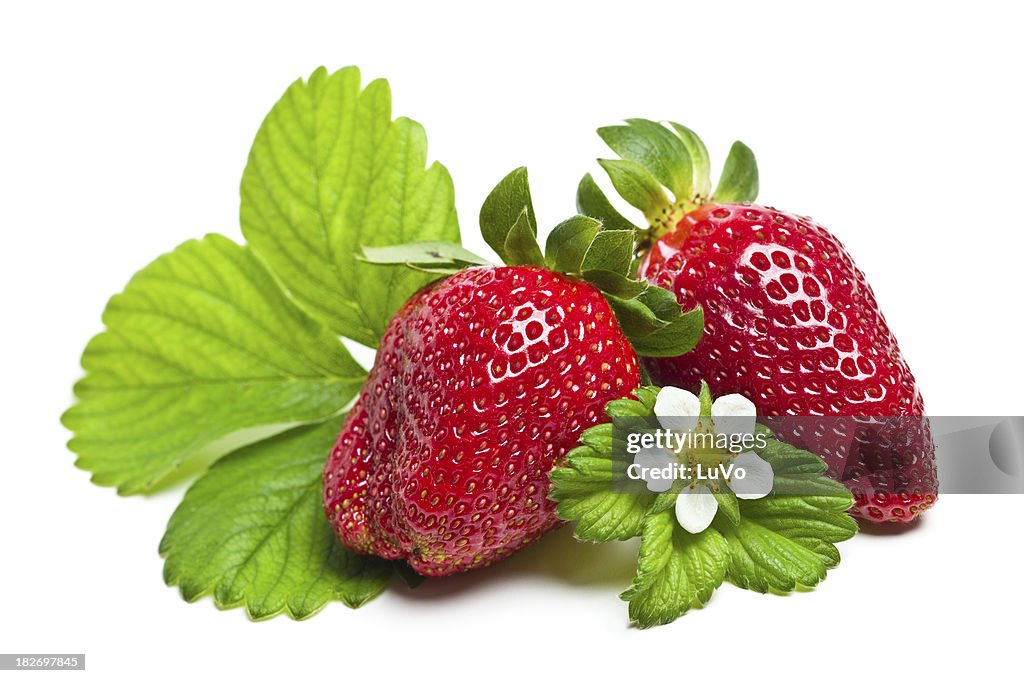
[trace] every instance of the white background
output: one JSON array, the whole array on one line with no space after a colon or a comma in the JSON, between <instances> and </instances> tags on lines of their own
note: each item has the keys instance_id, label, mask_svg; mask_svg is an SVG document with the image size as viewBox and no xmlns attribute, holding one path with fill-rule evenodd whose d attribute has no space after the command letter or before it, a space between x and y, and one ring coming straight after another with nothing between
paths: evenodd
<instances>
[{"instance_id":1,"label":"white background","mask_svg":"<svg viewBox=\"0 0 1024 683\"><path fill-rule=\"evenodd\" d=\"M88 672L56 675L101 680L245 674L344 681L377 673L427 680L540 680L597 673L647 677L775 676L795 667L798 678L888 678L937 674L1005 677L1020 644L1021 498L946 496L911 534L861 536L842 546L843 563L817 591L785 597L762 596L725 585L706 608L646 633L627 627L626 608L615 596L629 582L633 549L576 545L564 530L492 569L407 590L397 588L356 612L335 603L308 622L249 623L241 611L218 612L208 599L190 606L162 582L157 543L182 491L122 499L75 468L58 415L69 405L80 351L99 327L102 305L141 266L188 238L216 230L238 239L238 185L250 142L264 114L290 82L320 66L361 65L366 79L385 76L394 88L394 110L426 125L433 157L452 170L466 244L481 249L475 218L486 191L510 168L528 162L539 216L549 226L573 212L574 185L605 151L593 129L630 116L679 120L699 131L720 163L732 139L741 138L756 151L762 174L761 202L812 216L835 231L865 270L935 415L1023 414L1019 293L1024 257L1021 17L1010 3L798 5L665 2L572 3L549 0L537 3L350 3L269 5L46 3L5 4L0 13L0 277L2 281L2 473L0 485L0 652L87 652Z\"/></svg>"}]
</instances>

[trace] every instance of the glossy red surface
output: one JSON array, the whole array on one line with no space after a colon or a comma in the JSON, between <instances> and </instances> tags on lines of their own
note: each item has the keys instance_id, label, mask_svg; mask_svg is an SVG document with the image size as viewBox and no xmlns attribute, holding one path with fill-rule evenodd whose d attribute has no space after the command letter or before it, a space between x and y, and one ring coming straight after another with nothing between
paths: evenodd
<instances>
[{"instance_id":1,"label":"glossy red surface","mask_svg":"<svg viewBox=\"0 0 1024 683\"><path fill-rule=\"evenodd\" d=\"M639 363L601 293L591 285L544 269L528 267L486 267L461 271L413 297L393 319L383 339L365 387L345 423L324 471L324 501L330 522L346 547L391 559L405 558L418 573L435 577L484 566L517 550L558 524L554 504L547 498L550 468L574 446L582 430L608 419L603 411L607 401L628 396L639 386Z\"/></svg>"},{"instance_id":2,"label":"glossy red surface","mask_svg":"<svg viewBox=\"0 0 1024 683\"><path fill-rule=\"evenodd\" d=\"M676 358L644 360L655 384L678 386L696 391L702 378L708 382L714 394L741 393L756 403L760 415L924 416L924 404L913 376L877 304L873 291L841 243L827 230L808 219L757 205L705 205L686 215L674 230L655 242L640 267L640 276L673 292L684 309L701 305L705 315L704 336L692 352ZM896 432L855 424L850 433L838 435L829 430L787 436L827 460L830 475L845 482L856 495L855 514L874 521L908 521L934 501L936 493L934 450L926 420L903 422Z\"/></svg>"}]
</instances>

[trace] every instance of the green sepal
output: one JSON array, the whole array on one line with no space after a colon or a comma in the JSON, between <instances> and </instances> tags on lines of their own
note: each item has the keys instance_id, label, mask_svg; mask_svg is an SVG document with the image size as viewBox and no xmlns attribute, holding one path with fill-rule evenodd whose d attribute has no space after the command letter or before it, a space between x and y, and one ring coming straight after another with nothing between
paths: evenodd
<instances>
[{"instance_id":1,"label":"green sepal","mask_svg":"<svg viewBox=\"0 0 1024 683\"><path fill-rule=\"evenodd\" d=\"M718 513L728 521L735 525L740 523L741 515L738 498L728 489L728 485L723 482L720 485L722 490L712 493L718 504Z\"/></svg>"},{"instance_id":2,"label":"green sepal","mask_svg":"<svg viewBox=\"0 0 1024 683\"><path fill-rule=\"evenodd\" d=\"M700 403L700 417L711 417L713 413L711 413L713 401L711 395L710 388L707 382L702 379L698 396Z\"/></svg>"},{"instance_id":3,"label":"green sepal","mask_svg":"<svg viewBox=\"0 0 1024 683\"><path fill-rule=\"evenodd\" d=\"M580 213L600 220L608 229L623 230L636 230L640 229L620 214L614 207L589 173L581 179L577 190L576 199L577 209Z\"/></svg>"},{"instance_id":4,"label":"green sepal","mask_svg":"<svg viewBox=\"0 0 1024 683\"><path fill-rule=\"evenodd\" d=\"M583 261L597 234L602 228L602 223L598 219L582 215L576 215L564 221L553 228L547 239L545 247L545 253L548 263L553 270L565 273L576 273L581 271Z\"/></svg>"},{"instance_id":5,"label":"green sepal","mask_svg":"<svg viewBox=\"0 0 1024 683\"><path fill-rule=\"evenodd\" d=\"M707 149L700 137L692 130L680 124L673 122L668 122L675 130L690 156L693 167L693 177L692 196L682 199L691 200L697 200L709 197L712 189L710 174L710 157Z\"/></svg>"},{"instance_id":6,"label":"green sepal","mask_svg":"<svg viewBox=\"0 0 1024 683\"><path fill-rule=\"evenodd\" d=\"M644 385L635 390L633 399L617 399L609 402L606 407L606 414L612 417L645 417L653 415L653 408L660 390L658 387Z\"/></svg>"},{"instance_id":7,"label":"green sepal","mask_svg":"<svg viewBox=\"0 0 1024 683\"><path fill-rule=\"evenodd\" d=\"M508 231L503 248L503 260L508 265L522 265L545 266L546 262L536 238L536 225L531 221L531 210L524 206L519 217Z\"/></svg>"},{"instance_id":8,"label":"green sepal","mask_svg":"<svg viewBox=\"0 0 1024 683\"><path fill-rule=\"evenodd\" d=\"M601 230L595 234L593 241L587 250L581 265L581 270L604 270L625 275L628 271L633 257L634 232L630 230Z\"/></svg>"},{"instance_id":9,"label":"green sepal","mask_svg":"<svg viewBox=\"0 0 1024 683\"><path fill-rule=\"evenodd\" d=\"M623 331L632 342L652 334L665 327L666 323L651 311L652 310L636 297L625 298L605 293L605 298L609 303Z\"/></svg>"},{"instance_id":10,"label":"green sepal","mask_svg":"<svg viewBox=\"0 0 1024 683\"><path fill-rule=\"evenodd\" d=\"M669 321L681 314L681 308L674 294L670 291L661 287L650 285L636 298L645 306L659 319L665 321Z\"/></svg>"},{"instance_id":11,"label":"green sepal","mask_svg":"<svg viewBox=\"0 0 1024 683\"><path fill-rule=\"evenodd\" d=\"M627 335L638 338L658 331L682 314L681 308L672 293L662 288L648 283L637 295L626 298L613 291L606 292L606 296L619 318L620 323Z\"/></svg>"},{"instance_id":12,"label":"green sepal","mask_svg":"<svg viewBox=\"0 0 1024 683\"><path fill-rule=\"evenodd\" d=\"M622 329L639 355L649 357L672 357L684 354L693 348L700 339L703 332L703 311L699 307L683 313L673 295L664 289L648 284L640 293L633 297L620 296L605 290L605 297L611 306Z\"/></svg>"},{"instance_id":13,"label":"green sepal","mask_svg":"<svg viewBox=\"0 0 1024 683\"><path fill-rule=\"evenodd\" d=\"M644 168L677 197L688 197L691 191L693 171L689 153L679 138L658 123L642 119L629 119L626 126L611 126L598 129L598 134L611 149L624 159L636 162Z\"/></svg>"},{"instance_id":14,"label":"green sepal","mask_svg":"<svg viewBox=\"0 0 1024 683\"><path fill-rule=\"evenodd\" d=\"M735 141L727 158L718 184L714 192L714 201L724 203L752 202L756 199L759 188L759 181L756 160L752 151L743 142Z\"/></svg>"},{"instance_id":15,"label":"green sepal","mask_svg":"<svg viewBox=\"0 0 1024 683\"><path fill-rule=\"evenodd\" d=\"M630 340L637 354L646 357L674 357L682 355L693 349L699 341L703 333L704 321L703 310L699 307L680 315L652 333Z\"/></svg>"},{"instance_id":16,"label":"green sepal","mask_svg":"<svg viewBox=\"0 0 1024 683\"><path fill-rule=\"evenodd\" d=\"M601 290L604 294L626 299L636 298L649 288L647 283L636 280L614 271L597 269L593 270L586 270L581 273L581 277Z\"/></svg>"},{"instance_id":17,"label":"green sepal","mask_svg":"<svg viewBox=\"0 0 1024 683\"><path fill-rule=\"evenodd\" d=\"M658 218L671 204L657 179L641 165L633 161L623 159L619 160L599 159L598 163L603 167L616 190L629 204L642 211L649 223L654 223Z\"/></svg>"},{"instance_id":18,"label":"green sepal","mask_svg":"<svg viewBox=\"0 0 1024 683\"><path fill-rule=\"evenodd\" d=\"M640 387L634 393L636 400L642 404L647 410L649 414L653 414L654 406L661 388L647 384Z\"/></svg>"},{"instance_id":19,"label":"green sepal","mask_svg":"<svg viewBox=\"0 0 1024 683\"><path fill-rule=\"evenodd\" d=\"M507 262L506 245L510 232L525 210L526 214L526 225L535 237L537 233L537 225L529 185L527 169L522 166L511 172L498 183L485 200L481 209L479 219L482 235L487 244L496 252L503 262Z\"/></svg>"}]
</instances>

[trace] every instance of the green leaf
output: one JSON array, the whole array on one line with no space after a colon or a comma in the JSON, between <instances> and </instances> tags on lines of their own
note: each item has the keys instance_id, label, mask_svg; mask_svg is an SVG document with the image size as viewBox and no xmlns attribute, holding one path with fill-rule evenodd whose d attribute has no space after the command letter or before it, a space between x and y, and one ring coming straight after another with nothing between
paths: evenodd
<instances>
[{"instance_id":1,"label":"green leaf","mask_svg":"<svg viewBox=\"0 0 1024 683\"><path fill-rule=\"evenodd\" d=\"M853 505L853 498L843 485L824 476L827 468L823 460L814 454L773 438L769 429L758 424L758 433L766 437L766 447L755 449L762 458L771 464L774 472L773 493L765 498L739 501L741 521L730 526L716 518L715 525L729 541L731 559L729 577L736 585L761 592L787 592L799 586L812 587L825 578L828 569L838 565L840 555L834 544L851 538L857 531L857 523L845 512Z\"/></svg>"},{"instance_id":2,"label":"green leaf","mask_svg":"<svg viewBox=\"0 0 1024 683\"><path fill-rule=\"evenodd\" d=\"M605 229L597 233L585 255L581 265L581 270L603 270L626 275L633 257L633 249L635 236L632 230L609 230Z\"/></svg>"},{"instance_id":3,"label":"green leaf","mask_svg":"<svg viewBox=\"0 0 1024 683\"><path fill-rule=\"evenodd\" d=\"M756 199L759 187L758 170L753 152L741 142L735 141L727 158L717 187L714 194L714 201L723 203L744 202L752 202Z\"/></svg>"},{"instance_id":4,"label":"green leaf","mask_svg":"<svg viewBox=\"0 0 1024 683\"><path fill-rule=\"evenodd\" d=\"M580 540L599 542L628 539L640 535L645 514L656 496L648 492L637 494L613 491L613 479L625 479L628 463L613 458L612 424L605 423L587 429L581 437L581 444L567 454L565 465L554 469L550 475L552 487L549 497L558 503L557 513L563 520L576 522L575 535ZM636 399L618 399L607 403L606 413L610 418L651 416L658 389L651 387L641 387L635 393Z\"/></svg>"},{"instance_id":5,"label":"green leaf","mask_svg":"<svg viewBox=\"0 0 1024 683\"><path fill-rule=\"evenodd\" d=\"M578 215L564 221L556 226L549 235L546 242L545 253L548 263L553 270L564 273L580 273L584 257L602 226L601 221L582 215Z\"/></svg>"},{"instance_id":6,"label":"green leaf","mask_svg":"<svg viewBox=\"0 0 1024 683\"><path fill-rule=\"evenodd\" d=\"M605 423L590 428L582 435L583 444L568 453L565 466L554 469L550 475L552 487L549 497L558 503L557 512L561 519L577 523L573 534L580 540L599 542L628 539L639 535L646 511L653 499L653 494L635 494L612 491L613 478L624 477L628 464L612 459L612 425ZM635 401L625 400L610 402L608 409L610 413L624 414L632 410L644 410L643 406Z\"/></svg>"},{"instance_id":7,"label":"green leaf","mask_svg":"<svg viewBox=\"0 0 1024 683\"><path fill-rule=\"evenodd\" d=\"M829 508L835 498L825 497L823 507L819 498L779 496L775 495L752 501L740 501L741 521L736 525L729 525L716 518L714 525L725 537L729 545L730 558L729 579L739 586L760 592L789 592L799 587L813 587L825 578L828 569L838 565L839 553L833 544L851 538L856 532L856 523L845 513Z\"/></svg>"},{"instance_id":8,"label":"green leaf","mask_svg":"<svg viewBox=\"0 0 1024 683\"><path fill-rule=\"evenodd\" d=\"M504 262L508 265L524 265L545 266L546 262L537 241L536 234L536 227L531 225L529 208L523 207L519 217L513 224L507 234L502 253Z\"/></svg>"},{"instance_id":9,"label":"green leaf","mask_svg":"<svg viewBox=\"0 0 1024 683\"><path fill-rule=\"evenodd\" d=\"M673 509L648 516L644 521L637 575L631 587L620 596L629 602L629 618L643 628L670 623L694 606L706 604L724 579L729 560L728 547L722 535L712 527L697 535L684 531L676 521Z\"/></svg>"},{"instance_id":10,"label":"green leaf","mask_svg":"<svg viewBox=\"0 0 1024 683\"><path fill-rule=\"evenodd\" d=\"M447 170L436 162L427 167L427 141L422 126L406 118L391 119L391 93L386 81L376 80L361 90L359 70L351 66L331 74L321 67L306 80L293 83L263 121L252 147L241 184L241 226L245 237L297 301L338 335L375 347L393 313L431 277L407 268L382 269L355 259L360 247L402 244L413 241L460 241L452 183Z\"/></svg>"},{"instance_id":11,"label":"green leaf","mask_svg":"<svg viewBox=\"0 0 1024 683\"><path fill-rule=\"evenodd\" d=\"M635 161L599 159L598 163L604 168L617 192L630 204L643 212L648 221L652 223L661 215L662 211L669 207L670 203L657 179Z\"/></svg>"},{"instance_id":12,"label":"green leaf","mask_svg":"<svg viewBox=\"0 0 1024 683\"><path fill-rule=\"evenodd\" d=\"M325 516L322 500L322 475L325 461L341 425L340 418L318 425L297 428L224 457L191 487L170 520L159 550L165 558L164 578L168 585L178 585L183 597L190 602L210 594L219 609L243 606L251 619L264 619L283 613L300 620L317 613L328 601L337 600L356 608L379 594L385 587L392 572L392 563L351 553L338 542Z\"/></svg>"},{"instance_id":13,"label":"green leaf","mask_svg":"<svg viewBox=\"0 0 1024 683\"><path fill-rule=\"evenodd\" d=\"M185 243L136 273L123 292L111 298L102 317L107 330L92 338L81 359L86 376L75 385L76 404L63 415L63 424L75 433L68 446L79 456L76 465L92 472L95 484L116 486L122 495L149 490L187 463L217 457L231 450L230 440L252 441L256 428L270 427L270 433L298 423L321 421L337 413L358 393L365 375L337 338L294 305L252 251L216 234Z\"/></svg>"},{"instance_id":14,"label":"green leaf","mask_svg":"<svg viewBox=\"0 0 1024 683\"><path fill-rule=\"evenodd\" d=\"M576 199L577 209L580 213L600 220L606 228L616 230L638 230L636 226L620 214L613 206L588 172L583 178L578 186Z\"/></svg>"},{"instance_id":15,"label":"green leaf","mask_svg":"<svg viewBox=\"0 0 1024 683\"><path fill-rule=\"evenodd\" d=\"M535 237L537 233L537 223L530 192L527 168L521 167L514 170L499 182L485 200L481 209L479 219L482 235L487 243L506 264L506 244L510 232L526 209L526 225Z\"/></svg>"},{"instance_id":16,"label":"green leaf","mask_svg":"<svg viewBox=\"0 0 1024 683\"><path fill-rule=\"evenodd\" d=\"M567 454L565 465L554 469L551 474L552 487L549 497L559 503L557 510L563 520L576 522L575 536L581 540L600 542L628 539L640 535L645 514L655 498L654 494L647 492L636 494L613 491L613 480L626 477L627 463L613 459L612 424L604 423L588 429L582 434L580 445ZM610 417L638 417L651 415L658 391L652 387L641 387L635 391L636 399L616 399L606 405L606 414Z\"/></svg>"}]
</instances>

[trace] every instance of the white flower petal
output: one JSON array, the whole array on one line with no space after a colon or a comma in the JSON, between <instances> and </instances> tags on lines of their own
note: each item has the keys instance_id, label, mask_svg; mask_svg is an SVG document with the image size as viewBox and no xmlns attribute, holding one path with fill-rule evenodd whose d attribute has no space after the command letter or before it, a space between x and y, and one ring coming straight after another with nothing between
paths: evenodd
<instances>
[{"instance_id":1,"label":"white flower petal","mask_svg":"<svg viewBox=\"0 0 1024 683\"><path fill-rule=\"evenodd\" d=\"M673 478L662 478L658 476L652 476L651 470L661 471L666 467L678 462L677 456L667 449L654 447L643 449L636 454L633 462L641 468L641 475L649 490L656 493L661 493L670 489L673 483Z\"/></svg>"},{"instance_id":2,"label":"white flower petal","mask_svg":"<svg viewBox=\"0 0 1024 683\"><path fill-rule=\"evenodd\" d=\"M735 466L729 485L738 498L750 500L764 497L772 491L774 473L770 464L753 452L748 451L740 454L731 462ZM745 476L741 479L736 476L736 471L739 467L744 470Z\"/></svg>"},{"instance_id":3,"label":"white flower petal","mask_svg":"<svg viewBox=\"0 0 1024 683\"><path fill-rule=\"evenodd\" d=\"M662 427L681 433L689 432L696 427L700 413L700 399L693 393L677 387L667 386L661 389L655 402L654 411Z\"/></svg>"},{"instance_id":4,"label":"white flower petal","mask_svg":"<svg viewBox=\"0 0 1024 683\"><path fill-rule=\"evenodd\" d=\"M711 412L715 420L715 431L720 434L741 437L745 435L753 435L755 431L756 415L756 407L750 400L739 394L726 394L713 401Z\"/></svg>"},{"instance_id":5,"label":"white flower petal","mask_svg":"<svg viewBox=\"0 0 1024 683\"><path fill-rule=\"evenodd\" d=\"M706 486L698 486L692 489L687 487L678 495L675 506L675 513L678 523L687 531L694 534L700 533L709 527L717 512L718 506L717 501Z\"/></svg>"}]
</instances>

